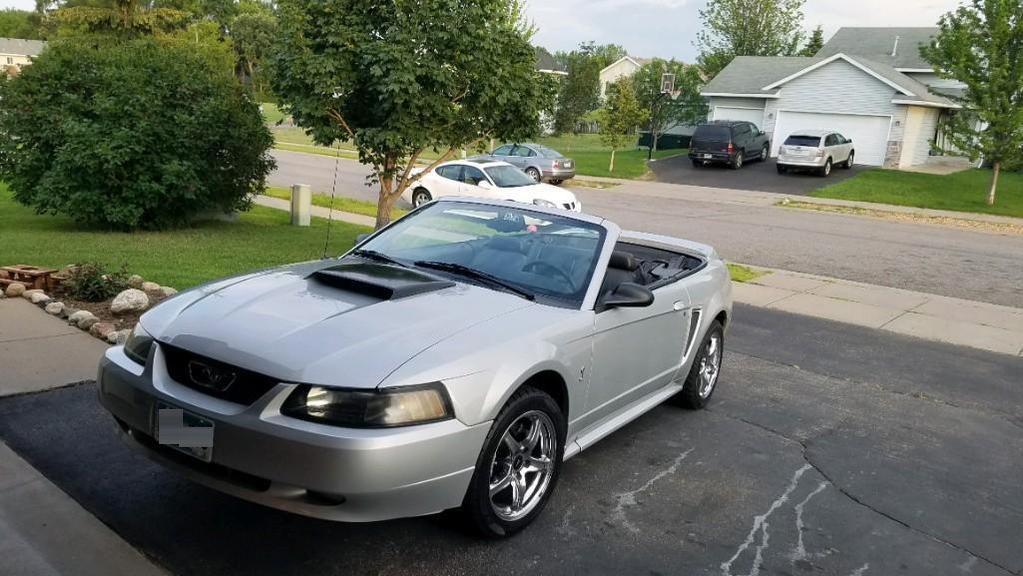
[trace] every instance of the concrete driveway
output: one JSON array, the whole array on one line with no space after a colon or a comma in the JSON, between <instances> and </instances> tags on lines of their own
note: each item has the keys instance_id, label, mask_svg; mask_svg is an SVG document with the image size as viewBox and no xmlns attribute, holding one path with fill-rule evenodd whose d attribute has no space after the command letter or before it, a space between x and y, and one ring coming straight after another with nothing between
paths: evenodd
<instances>
[{"instance_id":1,"label":"concrete driveway","mask_svg":"<svg viewBox=\"0 0 1023 576\"><path fill-rule=\"evenodd\" d=\"M687 156L683 155L663 159L649 164L658 182L731 189L760 191L796 195L806 195L819 188L845 180L868 168L859 165L847 170L837 167L828 178L824 178L807 172L791 173L781 175L777 173L775 160L755 161L747 164L739 171L723 165L714 165L695 167Z\"/></svg>"},{"instance_id":2,"label":"concrete driveway","mask_svg":"<svg viewBox=\"0 0 1023 576\"><path fill-rule=\"evenodd\" d=\"M707 411L690 412L662 405L567 463L555 495L537 523L513 539L487 543L465 533L451 515L357 525L322 522L263 508L197 486L145 459L117 441L112 420L98 405L93 384L0 400L0 438L127 541L173 574L205 575L372 574L682 574L698 576L752 574L816 574L841 576L961 574L1007 576L1023 571L1023 463L1018 456L1023 450L1023 389L1019 385L1018 359L745 306L736 306L720 388Z\"/></svg>"}]
</instances>

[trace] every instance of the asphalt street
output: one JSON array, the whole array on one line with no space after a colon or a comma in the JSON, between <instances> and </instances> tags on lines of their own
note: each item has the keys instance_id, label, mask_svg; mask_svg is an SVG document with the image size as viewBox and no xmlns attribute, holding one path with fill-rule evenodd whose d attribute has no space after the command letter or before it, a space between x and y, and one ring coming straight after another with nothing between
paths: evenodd
<instances>
[{"instance_id":1,"label":"asphalt street","mask_svg":"<svg viewBox=\"0 0 1023 576\"><path fill-rule=\"evenodd\" d=\"M651 189L640 181L604 190L574 189L586 212L604 216L626 228L683 237L713 245L726 260L1023 308L1023 236L1002 235L941 226L914 224L845 215L818 213L771 206L758 206L706 200L706 188ZM278 168L269 178L273 185L309 184L316 191L329 192L334 182L335 162L334 158L275 150ZM365 185L368 169L353 160L337 161L337 194L376 201L376 190ZM699 191L701 201L686 196L688 190ZM734 173L714 170L730 177Z\"/></svg>"},{"instance_id":2,"label":"asphalt street","mask_svg":"<svg viewBox=\"0 0 1023 576\"><path fill-rule=\"evenodd\" d=\"M750 307L737 306L719 391L706 411L692 412L662 405L567 463L553 499L538 522L511 540L485 543L463 531L454 514L362 525L333 524L294 516L239 501L185 481L136 454L117 440L111 419L97 405L93 384L0 400L0 438L134 546L175 574L672 574L699 575L784 574L869 575L1018 574L1023 568L1023 401L1023 365L1016 359Z\"/></svg>"},{"instance_id":3,"label":"asphalt street","mask_svg":"<svg viewBox=\"0 0 1023 576\"><path fill-rule=\"evenodd\" d=\"M776 163L774 159L763 161L754 160L744 165L742 169L735 170L728 166L721 164L694 166L688 156L682 155L658 160L649 165L658 182L687 185L772 192L793 195L806 195L822 186L835 184L856 175L867 168L860 166L855 166L847 170L837 166L826 179L807 171L790 172L783 175L777 173Z\"/></svg>"}]
</instances>

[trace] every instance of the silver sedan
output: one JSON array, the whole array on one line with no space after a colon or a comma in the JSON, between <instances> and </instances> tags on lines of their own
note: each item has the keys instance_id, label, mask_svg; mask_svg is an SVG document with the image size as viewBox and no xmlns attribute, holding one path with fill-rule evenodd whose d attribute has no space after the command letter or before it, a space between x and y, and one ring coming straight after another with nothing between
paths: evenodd
<instances>
[{"instance_id":1,"label":"silver sedan","mask_svg":"<svg viewBox=\"0 0 1023 576\"><path fill-rule=\"evenodd\" d=\"M443 199L425 205L361 242L340 258L291 265L212 282L172 297L145 314L126 345L108 349L99 368L100 401L115 419L126 440L152 458L208 486L260 504L322 519L357 522L423 515L458 507L485 536L505 536L520 530L540 514L554 490L564 462L669 398L685 408L702 408L717 387L732 295L727 268L711 247L679 239L627 232L599 217L500 201Z\"/></svg>"},{"instance_id":2,"label":"silver sedan","mask_svg":"<svg viewBox=\"0 0 1023 576\"><path fill-rule=\"evenodd\" d=\"M504 144L493 151L487 157L491 159L509 163L521 169L536 182L546 181L556 185L566 180L574 178L576 174L576 167L573 159L564 157L561 153L542 145L529 143L525 144Z\"/></svg>"}]
</instances>

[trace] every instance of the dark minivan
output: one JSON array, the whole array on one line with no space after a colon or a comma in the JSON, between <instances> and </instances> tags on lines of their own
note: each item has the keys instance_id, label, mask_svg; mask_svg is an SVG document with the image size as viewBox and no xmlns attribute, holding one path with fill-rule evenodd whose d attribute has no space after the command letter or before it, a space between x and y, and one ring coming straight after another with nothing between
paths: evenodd
<instances>
[{"instance_id":1,"label":"dark minivan","mask_svg":"<svg viewBox=\"0 0 1023 576\"><path fill-rule=\"evenodd\" d=\"M768 136L752 123L741 121L716 120L698 126L692 137L689 154L695 167L710 163L724 163L735 169L741 168L746 161L754 159L764 160L769 157L770 145Z\"/></svg>"}]
</instances>

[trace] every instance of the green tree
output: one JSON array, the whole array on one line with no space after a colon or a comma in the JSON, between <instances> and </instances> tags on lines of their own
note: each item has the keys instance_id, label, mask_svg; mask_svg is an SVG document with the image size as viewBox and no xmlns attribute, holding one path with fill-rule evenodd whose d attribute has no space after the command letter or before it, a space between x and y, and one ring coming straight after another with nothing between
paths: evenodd
<instances>
[{"instance_id":1,"label":"green tree","mask_svg":"<svg viewBox=\"0 0 1023 576\"><path fill-rule=\"evenodd\" d=\"M0 37L10 38L33 39L37 39L41 38L38 21L33 12L15 9L4 9L0 11Z\"/></svg>"},{"instance_id":2,"label":"green tree","mask_svg":"<svg viewBox=\"0 0 1023 576\"><path fill-rule=\"evenodd\" d=\"M162 228L187 224L195 215L208 211L231 211L247 208L252 195L262 191L273 161L268 152L274 142L256 106L223 63L224 54L210 53L212 49L168 39L142 37L123 41L73 39L54 42L16 78L0 81L0 178L8 183L17 201L42 213L61 213L83 223L119 229Z\"/></svg>"},{"instance_id":3,"label":"green tree","mask_svg":"<svg viewBox=\"0 0 1023 576\"><path fill-rule=\"evenodd\" d=\"M261 11L249 11L241 13L232 20L229 26L230 38L237 57L237 74L240 79L249 83L256 94L262 96L267 92L267 83L264 72L264 63L272 48L277 26L276 17L268 10Z\"/></svg>"},{"instance_id":4,"label":"green tree","mask_svg":"<svg viewBox=\"0 0 1023 576\"><path fill-rule=\"evenodd\" d=\"M48 15L62 32L62 35L74 35L84 33L93 34L131 36L163 33L184 27L191 15L187 12L172 8L154 7L149 3L142 0L88 0L77 2L67 2Z\"/></svg>"},{"instance_id":5,"label":"green tree","mask_svg":"<svg viewBox=\"0 0 1023 576\"><path fill-rule=\"evenodd\" d=\"M359 0L282 0L278 5L278 46L271 60L271 86L284 107L318 144L329 145L337 141L353 141L361 162L372 167L374 180L379 183L377 227L388 224L393 203L424 174L413 169L425 150L435 150L440 154L427 171L462 148L481 150L488 139L520 140L538 133L541 110L546 106L545 85L535 67L534 50L529 41L532 31L524 22L521 7L516 0L393 0L384 4Z\"/></svg>"},{"instance_id":6,"label":"green tree","mask_svg":"<svg viewBox=\"0 0 1023 576\"><path fill-rule=\"evenodd\" d=\"M634 75L632 80L639 105L648 112L647 127L651 134L651 152L657 149L657 141L664 131L677 124L694 124L706 118L707 110L705 99L699 94L703 81L700 70L696 67L673 60L664 60L655 58L638 70ZM662 94L662 78L665 73L674 74L674 94Z\"/></svg>"},{"instance_id":7,"label":"green tree","mask_svg":"<svg viewBox=\"0 0 1023 576\"><path fill-rule=\"evenodd\" d=\"M622 46L614 44L597 44L592 41L581 43L579 51L592 58L596 58L600 70L627 55L626 50Z\"/></svg>"},{"instance_id":8,"label":"green tree","mask_svg":"<svg viewBox=\"0 0 1023 576\"><path fill-rule=\"evenodd\" d=\"M986 201L988 205L994 205L1000 171L1003 166L1019 166L1023 160L1023 49L1023 16L1018 0L972 0L940 18L938 33L930 44L921 48L922 55L930 62L941 77L958 80L966 85L965 94L954 99L965 108L964 112L951 115L946 127L951 145L967 152L972 159L983 157L992 163L992 178Z\"/></svg>"},{"instance_id":9,"label":"green tree","mask_svg":"<svg viewBox=\"0 0 1023 576\"><path fill-rule=\"evenodd\" d=\"M824 47L823 28L819 24L812 32L809 38L800 53L800 55L808 57L813 57Z\"/></svg>"},{"instance_id":10,"label":"green tree","mask_svg":"<svg viewBox=\"0 0 1023 576\"><path fill-rule=\"evenodd\" d=\"M605 104L599 111L598 118L602 143L611 148L609 172L613 172L614 168L615 152L630 140L634 140L639 126L647 120L648 111L641 107L630 78L623 77L608 86Z\"/></svg>"},{"instance_id":11,"label":"green tree","mask_svg":"<svg viewBox=\"0 0 1023 576\"><path fill-rule=\"evenodd\" d=\"M700 51L698 62L708 77L713 77L737 56L778 56L797 55L803 35L802 23L803 17L802 10L805 0L709 0L706 7L698 12L704 26L697 36L697 45Z\"/></svg>"},{"instance_id":12,"label":"green tree","mask_svg":"<svg viewBox=\"0 0 1023 576\"><path fill-rule=\"evenodd\" d=\"M567 69L567 75L562 78L557 100L554 122L554 129L556 133L576 132L578 122L585 114L599 107L599 74L602 67L599 60L581 50L577 50L566 55Z\"/></svg>"}]
</instances>

